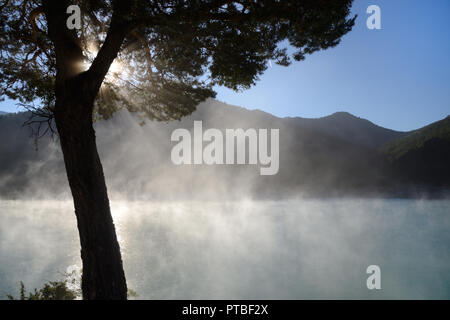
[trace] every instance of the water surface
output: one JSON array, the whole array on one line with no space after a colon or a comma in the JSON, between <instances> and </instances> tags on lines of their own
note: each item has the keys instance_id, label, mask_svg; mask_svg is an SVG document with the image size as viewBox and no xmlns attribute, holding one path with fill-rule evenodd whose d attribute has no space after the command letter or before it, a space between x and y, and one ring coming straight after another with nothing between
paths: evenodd
<instances>
[{"instance_id":1,"label":"water surface","mask_svg":"<svg viewBox=\"0 0 450 320\"><path fill-rule=\"evenodd\" d=\"M212 202L207 203L195 202L165 203L161 202L111 202L122 251L128 285L136 291L142 299L403 299L450 299L450 201L400 200L294 200L290 201L270 201ZM0 296L7 292L17 294L18 283L21 279L31 289L46 281L64 278L62 273L81 266L78 234L72 204L68 201L0 201ZM368 290L366 286L366 267L374 264L381 267L381 290Z\"/></svg>"}]
</instances>

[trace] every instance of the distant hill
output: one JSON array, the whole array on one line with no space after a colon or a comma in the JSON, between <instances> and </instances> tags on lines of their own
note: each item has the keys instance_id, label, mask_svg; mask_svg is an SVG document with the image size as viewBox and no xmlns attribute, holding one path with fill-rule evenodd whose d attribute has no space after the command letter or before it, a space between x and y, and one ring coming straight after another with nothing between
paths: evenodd
<instances>
[{"instance_id":1,"label":"distant hill","mask_svg":"<svg viewBox=\"0 0 450 320\"><path fill-rule=\"evenodd\" d=\"M380 127L368 121L343 112L339 112L326 117L314 119L300 118L280 118L259 110L250 110L230 105L211 99L199 105L193 114L181 120L162 123L148 121L143 127L139 125L140 121L136 116L125 111L118 111L111 120L96 123L96 133L109 191L112 198L143 199L214 199L255 198L272 199L298 197L334 197L338 196L359 197L403 197L434 196L446 190L448 179L444 174L442 181L410 178L402 168L408 163L423 166L435 163L437 168L443 167L438 157L445 159L448 148L434 140L436 134L429 134L428 127L412 132L400 132ZM30 129L21 127L28 116L25 112L0 118L0 198L58 198L70 196L61 153L57 139L44 138L38 141L37 150L35 140L30 137ZM276 176L259 176L259 166L241 165L189 165L175 166L170 159L170 153L174 143L170 141L171 133L177 128L185 128L192 131L194 120L202 120L204 131L208 128L228 129L239 128L278 128L280 132L280 170ZM422 163L412 159L423 156L406 152L394 161L390 150L407 149L404 144L412 144L410 136L422 130L430 137L423 145L427 161Z\"/></svg>"},{"instance_id":2,"label":"distant hill","mask_svg":"<svg viewBox=\"0 0 450 320\"><path fill-rule=\"evenodd\" d=\"M387 156L391 163L394 170L402 181L408 181L416 183L437 186L450 186L450 115L444 119L436 122L410 133L403 137L387 143L380 150Z\"/></svg>"},{"instance_id":3,"label":"distant hill","mask_svg":"<svg viewBox=\"0 0 450 320\"><path fill-rule=\"evenodd\" d=\"M1 111L0 110L0 115L4 115L8 113L7 112Z\"/></svg>"},{"instance_id":4,"label":"distant hill","mask_svg":"<svg viewBox=\"0 0 450 320\"><path fill-rule=\"evenodd\" d=\"M395 140L385 144L381 150L388 155L391 159L397 159L409 152L414 150L419 149L424 147L426 143L433 139L440 139L444 141L450 141L450 116L448 116L444 119L436 122L417 130L415 130L405 135L400 139Z\"/></svg>"},{"instance_id":5,"label":"distant hill","mask_svg":"<svg viewBox=\"0 0 450 320\"><path fill-rule=\"evenodd\" d=\"M307 126L312 129L320 131L333 136L338 137L346 141L372 148L377 148L389 141L405 136L406 132L400 132L384 128L374 124L368 120L357 117L347 112L337 112L333 114L325 117L315 119L299 118L292 118L292 121L296 122L300 126Z\"/></svg>"}]
</instances>

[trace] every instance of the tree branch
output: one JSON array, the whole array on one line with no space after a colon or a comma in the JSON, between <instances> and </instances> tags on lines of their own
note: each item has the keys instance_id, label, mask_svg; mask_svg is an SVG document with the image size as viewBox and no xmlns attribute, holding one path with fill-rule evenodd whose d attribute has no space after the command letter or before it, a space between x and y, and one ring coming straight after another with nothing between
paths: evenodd
<instances>
[{"instance_id":1,"label":"tree branch","mask_svg":"<svg viewBox=\"0 0 450 320\"><path fill-rule=\"evenodd\" d=\"M121 1L117 0L114 2L113 13L109 29L104 42L98 53L86 74L92 86L93 93L96 95L110 67L117 55L125 38L129 33L133 26L133 22L130 18L134 1Z\"/></svg>"},{"instance_id":2,"label":"tree branch","mask_svg":"<svg viewBox=\"0 0 450 320\"><path fill-rule=\"evenodd\" d=\"M57 82L61 84L66 79L78 75L82 70L82 64L84 57L80 41L75 30L68 30L66 23L66 12L67 6L71 3L67 0L44 0L43 3L44 10L47 22L48 34L52 42L53 42L56 56L57 76Z\"/></svg>"},{"instance_id":3,"label":"tree branch","mask_svg":"<svg viewBox=\"0 0 450 320\"><path fill-rule=\"evenodd\" d=\"M152 70L151 66L152 60L150 49L147 42L142 35L139 34L136 30L137 29L133 29L131 32L131 34L135 36L140 42L142 45L146 55L147 61L147 70L150 82L154 85L154 81L152 77Z\"/></svg>"},{"instance_id":4,"label":"tree branch","mask_svg":"<svg viewBox=\"0 0 450 320\"><path fill-rule=\"evenodd\" d=\"M10 0L6 0L3 2L5 3L1 5L0 8L0 12L8 5Z\"/></svg>"},{"instance_id":5,"label":"tree branch","mask_svg":"<svg viewBox=\"0 0 450 320\"><path fill-rule=\"evenodd\" d=\"M37 41L37 33L39 32L43 34L45 34L45 32L38 28L36 23L36 19L37 19L39 15L44 14L44 11L43 6L39 6L31 11L29 16L28 19L29 22L32 26L33 33L32 38L33 36L34 41Z\"/></svg>"}]
</instances>

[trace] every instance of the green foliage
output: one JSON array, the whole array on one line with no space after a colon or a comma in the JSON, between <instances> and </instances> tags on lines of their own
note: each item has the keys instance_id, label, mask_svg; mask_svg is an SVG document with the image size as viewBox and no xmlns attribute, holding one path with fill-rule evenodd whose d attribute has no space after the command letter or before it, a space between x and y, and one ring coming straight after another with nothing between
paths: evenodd
<instances>
[{"instance_id":1,"label":"green foliage","mask_svg":"<svg viewBox=\"0 0 450 320\"><path fill-rule=\"evenodd\" d=\"M249 1L216 0L194 1L169 0L165 1L141 1L131 0L129 8L121 1L93 0L78 0L83 14L82 30L70 31L63 27L57 30L58 37L73 40L72 45L85 56L78 64L81 72L87 70L112 29L107 27L114 19L131 31L125 38L116 60L121 66L120 70L107 76L97 97L95 113L95 118L109 118L118 109L125 108L146 118L164 121L178 119L194 111L197 104L209 97L215 97L213 86L219 84L235 90L248 89L266 69L269 59L284 67L292 63L286 49L287 42L297 50L291 57L295 60L302 60L308 54L337 45L343 35L350 31L356 17L348 18L352 0L279 1L275 0ZM55 99L55 82L58 63L69 57L70 50L56 57L55 42L49 35L46 7L41 5L41 1L9 0L0 9L0 84L1 88L0 95L19 100L23 103L40 102L51 114ZM62 17L66 16L65 9L72 1L60 0L58 4Z\"/></svg>"},{"instance_id":2,"label":"green foliage","mask_svg":"<svg viewBox=\"0 0 450 320\"><path fill-rule=\"evenodd\" d=\"M11 294L6 294L6 297L10 300L74 300L81 297L81 289L74 289L74 285L78 285L81 281L76 279L72 277L71 279L63 281L52 281L45 283L43 287L39 290L35 288L33 292L27 292L24 283L20 280L19 298L17 299ZM135 299L139 297L135 290L129 288L126 296L130 299L134 298ZM69 281L71 285L69 287Z\"/></svg>"},{"instance_id":3,"label":"green foliage","mask_svg":"<svg viewBox=\"0 0 450 320\"><path fill-rule=\"evenodd\" d=\"M445 140L450 141L450 115L444 119L414 131L406 136L388 143L382 147L381 151L387 155L390 160L394 160L399 158L403 155L407 153L408 151L421 148L426 142L433 138L440 138Z\"/></svg>"},{"instance_id":4,"label":"green foliage","mask_svg":"<svg viewBox=\"0 0 450 320\"><path fill-rule=\"evenodd\" d=\"M33 33L33 28L28 19L34 8L38 7L40 1L28 1L21 3L18 1L7 1L0 11L0 50L0 68L1 72L0 81L1 86L0 97L6 96L11 99L20 101L22 103L30 103L37 99L44 105L51 105L54 101L54 79L56 74L54 53L50 50L46 51L42 48L51 47L50 40L41 33Z\"/></svg>"},{"instance_id":5,"label":"green foliage","mask_svg":"<svg viewBox=\"0 0 450 320\"><path fill-rule=\"evenodd\" d=\"M136 291L135 291L132 289L128 288L127 295L128 299L133 298L138 298L139 296Z\"/></svg>"},{"instance_id":6,"label":"green foliage","mask_svg":"<svg viewBox=\"0 0 450 320\"><path fill-rule=\"evenodd\" d=\"M66 281L52 281L45 283L41 289L36 289L32 292L27 293L24 284L21 280L20 285L20 295L18 299L14 298L14 296L10 294L7 294L7 298L11 300L75 300L77 297L77 291L69 289Z\"/></svg>"}]
</instances>

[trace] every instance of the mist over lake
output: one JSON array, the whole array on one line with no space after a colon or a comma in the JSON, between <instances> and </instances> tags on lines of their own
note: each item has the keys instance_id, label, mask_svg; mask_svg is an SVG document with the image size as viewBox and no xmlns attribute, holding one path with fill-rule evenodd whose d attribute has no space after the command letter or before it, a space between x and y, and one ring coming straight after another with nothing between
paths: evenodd
<instances>
[{"instance_id":1,"label":"mist over lake","mask_svg":"<svg viewBox=\"0 0 450 320\"><path fill-rule=\"evenodd\" d=\"M179 122L139 124L135 116L125 111L117 112L111 120L96 122L96 130L128 285L144 299L450 299L450 199L447 142L438 137L418 149L408 150L418 136L429 137L430 126L408 134L391 130L345 113L337 113L320 119L280 118L256 110L252 111L211 100L198 106L197 111ZM43 138L35 146L26 128L20 127L27 115L22 113L0 117L0 131L6 139L0 145L0 216L0 298L6 298L6 292L18 296L19 281L23 281L28 289L41 288L46 281L64 280L64 273L81 268L79 235L71 197L58 140ZM171 160L171 133L178 128L193 130L195 121L202 121L204 128L280 128L280 166L277 175L260 176L258 166L246 165L213 166L203 165L175 165ZM375 264L381 268L381 290L368 290L366 268ZM393 152L407 152L391 164L379 149L384 146ZM449 127L450 117L431 125L432 132Z\"/></svg>"},{"instance_id":2,"label":"mist over lake","mask_svg":"<svg viewBox=\"0 0 450 320\"><path fill-rule=\"evenodd\" d=\"M400 132L380 127L369 121L349 114L340 112L319 119L297 118L279 118L264 112L237 107L212 99L198 105L193 114L178 121L166 123L149 121L142 127L136 115L124 110L115 113L113 118L96 122L96 133L110 199L123 200L181 201L186 200L239 200L243 198L279 200L302 197L325 198L345 197L350 198L450 198L450 141L429 134L427 130L450 132L450 117L434 123L431 127L409 132ZM71 198L67 177L58 139L51 139L47 136L36 141L30 138L30 128L21 126L30 114L21 113L0 117L0 136L9 138L0 139L0 199L66 200ZM260 170L268 165L249 164L249 143L243 144L246 155L246 164L222 165L176 165L170 157L177 143L171 141L172 132L181 128L186 130L194 137L194 121L202 121L203 130L218 129L226 136L226 130L279 129L279 170L276 175L260 176ZM431 140L418 149L408 150L417 144L415 140L424 129L423 140ZM406 153L396 160L388 160L399 152ZM233 163L237 163L237 146ZM391 150L386 154L379 148ZM225 153L221 162L226 163Z\"/></svg>"},{"instance_id":3,"label":"mist over lake","mask_svg":"<svg viewBox=\"0 0 450 320\"><path fill-rule=\"evenodd\" d=\"M450 200L333 200L252 201L220 202L187 202L113 201L111 205L120 244L129 287L136 291L141 299L358 299L450 299L450 293ZM79 240L71 201L0 201L1 224L0 229L0 294L3 299L5 293L17 294L19 281L23 281L29 290L41 286L45 281L65 278L62 273L81 266ZM377 264L381 269L381 290L368 290L366 286L366 267Z\"/></svg>"}]
</instances>

